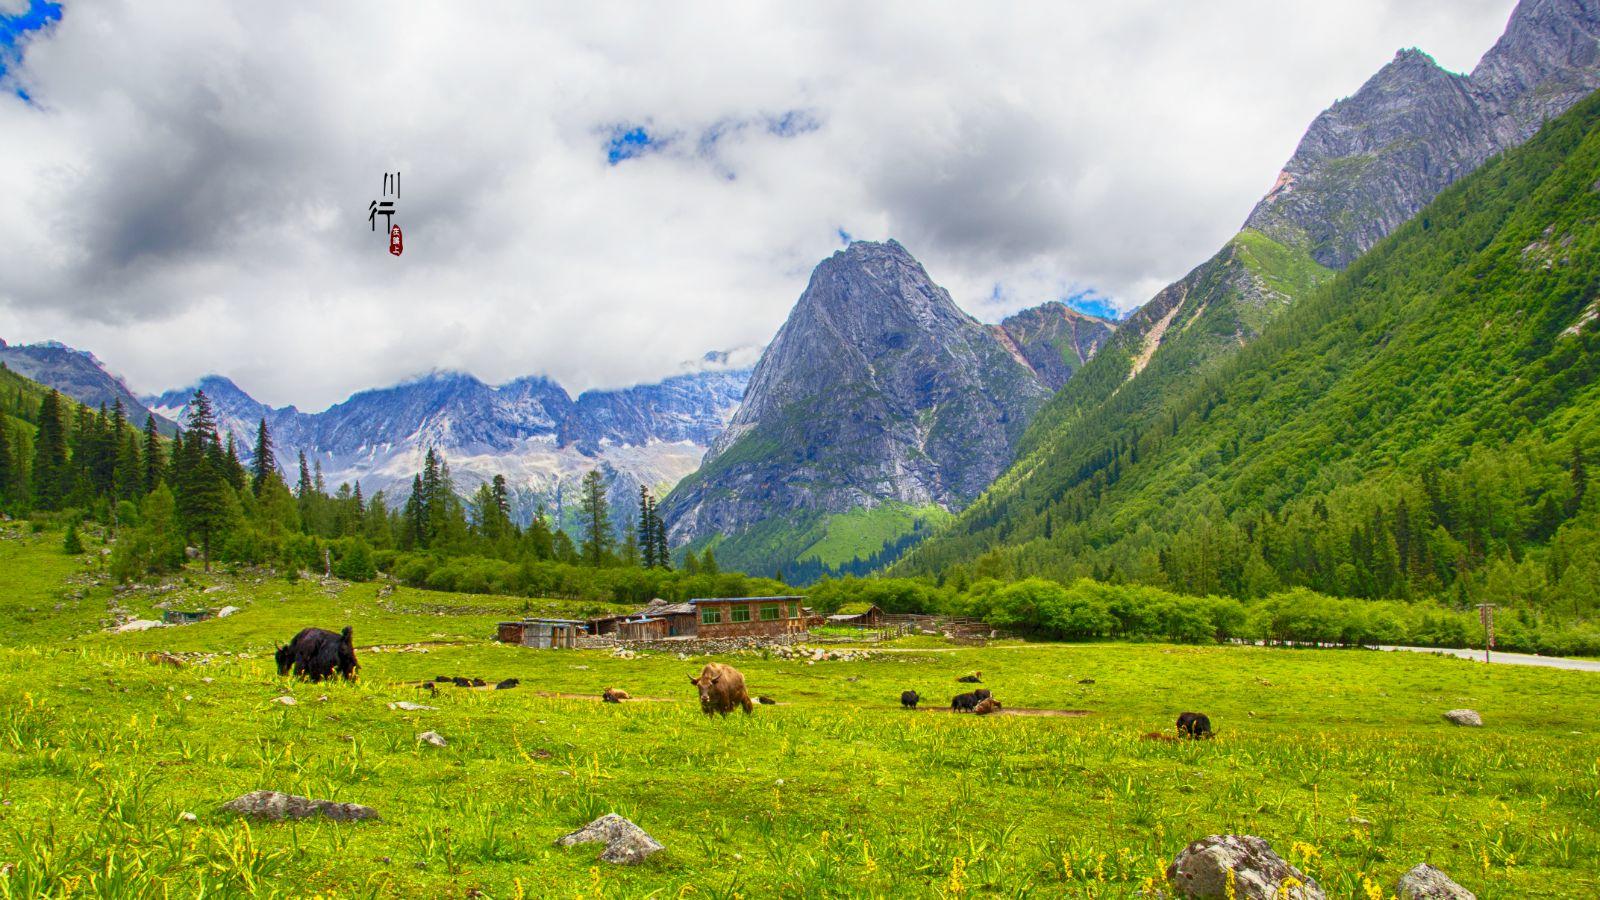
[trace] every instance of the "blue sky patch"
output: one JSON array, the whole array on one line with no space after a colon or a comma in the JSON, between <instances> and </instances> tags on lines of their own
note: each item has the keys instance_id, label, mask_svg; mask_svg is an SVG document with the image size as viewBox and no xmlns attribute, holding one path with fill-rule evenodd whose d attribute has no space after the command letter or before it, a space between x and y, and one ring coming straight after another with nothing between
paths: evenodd
<instances>
[{"instance_id":1,"label":"blue sky patch","mask_svg":"<svg viewBox=\"0 0 1600 900\"><path fill-rule=\"evenodd\" d=\"M613 126L607 146L607 158L609 165L614 166L625 160L640 157L664 148L667 140L651 134L644 125L621 124Z\"/></svg>"},{"instance_id":2,"label":"blue sky patch","mask_svg":"<svg viewBox=\"0 0 1600 900\"><path fill-rule=\"evenodd\" d=\"M1080 312L1112 320L1120 320L1124 314L1107 299L1091 290L1084 290L1062 299L1066 305Z\"/></svg>"},{"instance_id":3,"label":"blue sky patch","mask_svg":"<svg viewBox=\"0 0 1600 900\"><path fill-rule=\"evenodd\" d=\"M803 110L789 110L779 115L766 117L766 128L769 133L780 138L788 138L818 130L821 126L820 121L812 114Z\"/></svg>"},{"instance_id":4,"label":"blue sky patch","mask_svg":"<svg viewBox=\"0 0 1600 900\"><path fill-rule=\"evenodd\" d=\"M46 28L62 18L61 3L44 0L31 0L30 7L19 15L0 15L0 83L5 83L10 70L20 63L24 46L32 33ZM10 84L10 91L26 102L31 102L31 97L22 87Z\"/></svg>"},{"instance_id":5,"label":"blue sky patch","mask_svg":"<svg viewBox=\"0 0 1600 900\"><path fill-rule=\"evenodd\" d=\"M841 227L837 229L837 235L840 240L842 245L847 246L854 240L853 235Z\"/></svg>"}]
</instances>

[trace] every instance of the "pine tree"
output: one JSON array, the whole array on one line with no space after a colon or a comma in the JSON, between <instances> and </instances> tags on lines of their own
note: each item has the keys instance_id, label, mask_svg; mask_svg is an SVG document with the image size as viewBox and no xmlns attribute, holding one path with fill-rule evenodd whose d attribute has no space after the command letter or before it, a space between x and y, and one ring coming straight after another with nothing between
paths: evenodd
<instances>
[{"instance_id":1,"label":"pine tree","mask_svg":"<svg viewBox=\"0 0 1600 900\"><path fill-rule=\"evenodd\" d=\"M188 428L183 441L183 468L176 494L179 515L189 533L198 535L205 568L209 572L213 544L230 522L230 513L237 510L237 502L231 495L215 423L208 400L202 391L197 390L189 406Z\"/></svg>"},{"instance_id":2,"label":"pine tree","mask_svg":"<svg viewBox=\"0 0 1600 900\"><path fill-rule=\"evenodd\" d=\"M656 552L657 544L655 538L654 513L654 505L647 486L640 485L639 513L637 531L641 550L643 566L648 569L656 568L658 564Z\"/></svg>"},{"instance_id":3,"label":"pine tree","mask_svg":"<svg viewBox=\"0 0 1600 900\"><path fill-rule=\"evenodd\" d=\"M248 482L248 475L238 455L235 437L231 433L227 436L223 471L225 479L236 492L243 492Z\"/></svg>"},{"instance_id":4,"label":"pine tree","mask_svg":"<svg viewBox=\"0 0 1600 900\"><path fill-rule=\"evenodd\" d=\"M658 567L670 571L672 567L671 556L667 540L667 536L665 527L657 512L656 502L652 499L650 509L656 547L656 559Z\"/></svg>"},{"instance_id":5,"label":"pine tree","mask_svg":"<svg viewBox=\"0 0 1600 900\"><path fill-rule=\"evenodd\" d=\"M10 436L5 414L0 411L0 508L8 506L16 496L16 468L12 455Z\"/></svg>"},{"instance_id":6,"label":"pine tree","mask_svg":"<svg viewBox=\"0 0 1600 900\"><path fill-rule=\"evenodd\" d=\"M1581 510L1587 486L1587 477L1582 445L1575 441L1570 469L1571 485L1572 492L1567 511L1569 518L1575 516Z\"/></svg>"},{"instance_id":7,"label":"pine tree","mask_svg":"<svg viewBox=\"0 0 1600 900\"><path fill-rule=\"evenodd\" d=\"M63 416L61 395L53 389L41 402L34 445L32 472L32 500L35 507L47 510L59 509L65 495L71 473L69 467L66 428Z\"/></svg>"},{"instance_id":8,"label":"pine tree","mask_svg":"<svg viewBox=\"0 0 1600 900\"><path fill-rule=\"evenodd\" d=\"M584 522L584 539L582 547L583 558L589 565L598 567L604 563L614 542L611 526L603 475L596 468L584 476L581 487L581 510Z\"/></svg>"},{"instance_id":9,"label":"pine tree","mask_svg":"<svg viewBox=\"0 0 1600 900\"><path fill-rule=\"evenodd\" d=\"M707 547L699 562L703 574L716 575L721 573L714 555L714 551L712 547Z\"/></svg>"},{"instance_id":10,"label":"pine tree","mask_svg":"<svg viewBox=\"0 0 1600 900\"><path fill-rule=\"evenodd\" d=\"M260 498L265 479L278 477L277 467L274 455L274 449L267 423L263 416L258 423L258 432L253 454L251 470L251 492Z\"/></svg>"},{"instance_id":11,"label":"pine tree","mask_svg":"<svg viewBox=\"0 0 1600 900\"><path fill-rule=\"evenodd\" d=\"M165 478L166 470L165 457L153 414L147 414L146 422L144 426L143 467L142 491L146 494L154 490Z\"/></svg>"},{"instance_id":12,"label":"pine tree","mask_svg":"<svg viewBox=\"0 0 1600 900\"><path fill-rule=\"evenodd\" d=\"M424 491L422 478L420 474L414 477L410 494L404 506L400 539L402 547L406 549L418 548L422 549L427 547L427 537L426 530L427 518L424 503Z\"/></svg>"},{"instance_id":13,"label":"pine tree","mask_svg":"<svg viewBox=\"0 0 1600 900\"><path fill-rule=\"evenodd\" d=\"M699 561L691 549L685 548L683 564L685 573L692 576L700 573Z\"/></svg>"}]
</instances>

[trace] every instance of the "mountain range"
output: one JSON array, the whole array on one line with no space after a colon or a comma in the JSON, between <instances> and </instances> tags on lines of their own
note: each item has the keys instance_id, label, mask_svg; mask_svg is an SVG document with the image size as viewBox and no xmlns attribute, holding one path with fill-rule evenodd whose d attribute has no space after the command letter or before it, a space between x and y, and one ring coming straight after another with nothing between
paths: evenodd
<instances>
[{"instance_id":1,"label":"mountain range","mask_svg":"<svg viewBox=\"0 0 1600 900\"><path fill-rule=\"evenodd\" d=\"M105 406L109 409L120 402L128 420L141 428L151 411L144 401L135 396L122 379L110 373L92 353L72 348L54 341L23 345L10 345L0 339L0 364L30 380L52 387L90 407ZM155 420L159 431L170 436L175 431L175 423L169 418L156 413Z\"/></svg>"},{"instance_id":2,"label":"mountain range","mask_svg":"<svg viewBox=\"0 0 1600 900\"><path fill-rule=\"evenodd\" d=\"M556 382L535 375L492 386L464 373L438 372L394 386L360 392L320 413L304 413L293 407L275 408L259 403L225 377L208 376L194 385L146 399L158 413L182 423L197 388L210 399L222 433L232 436L245 456L253 449L259 421L267 421L280 467L293 483L298 452L303 451L330 486L359 480L367 497L382 489L393 503L403 500L429 446L443 452L459 492L468 494L497 475L505 475L513 500L513 514L525 523L540 505L562 522L570 519L577 484L591 468L603 471L613 500L631 509L641 484L663 493L693 469L738 406L750 371L727 365L728 354L712 353L701 361L701 370L626 389L582 392L575 400Z\"/></svg>"}]
</instances>

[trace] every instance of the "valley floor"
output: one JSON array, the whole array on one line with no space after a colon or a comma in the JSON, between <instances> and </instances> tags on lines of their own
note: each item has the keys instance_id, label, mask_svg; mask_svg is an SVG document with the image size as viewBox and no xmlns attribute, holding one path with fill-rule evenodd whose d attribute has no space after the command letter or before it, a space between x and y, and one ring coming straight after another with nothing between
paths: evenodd
<instances>
[{"instance_id":1,"label":"valley floor","mask_svg":"<svg viewBox=\"0 0 1600 900\"><path fill-rule=\"evenodd\" d=\"M91 563L60 554L59 534L32 536L0 528L0 646L0 896L525 897L1127 896L1154 886L1184 843L1213 833L1257 833L1320 880L1332 896L1361 895L1368 880L1390 892L1400 872L1427 860L1485 898L1600 895L1600 677L1588 672L1497 666L1412 654L1153 645L1053 645L958 648L918 638L861 662L733 658L752 688L781 702L724 719L703 717L688 681L705 659L513 648L490 642L493 621L522 613L524 600L400 590L380 598L377 587L191 574L191 584L166 593L133 591L117 601L138 616L156 615L155 603L242 607L227 619L123 635L103 631L112 590L93 583ZM275 677L270 650L303 625L354 626L363 669L356 684L298 684ZM374 806L378 822L248 824L218 807L257 788ZM668 848L637 868L596 863L597 847L556 848L555 838L613 810L637 822ZM961 716L899 709L899 691L913 687L937 707L964 688L953 679L973 669L1008 707L1087 712L1082 716ZM1187 709L1208 712L1219 733L1211 742L1144 741ZM440 674L522 681L513 690L420 692L415 683ZM1455 728L1440 715L1459 706L1481 711L1486 728ZM612 685L655 701L605 705L593 698ZM580 604L536 600L532 612L587 612ZM146 657L153 650L180 655L182 669ZM443 749L416 741L429 729L449 740ZM390 709L397 700L435 708Z\"/></svg>"}]
</instances>

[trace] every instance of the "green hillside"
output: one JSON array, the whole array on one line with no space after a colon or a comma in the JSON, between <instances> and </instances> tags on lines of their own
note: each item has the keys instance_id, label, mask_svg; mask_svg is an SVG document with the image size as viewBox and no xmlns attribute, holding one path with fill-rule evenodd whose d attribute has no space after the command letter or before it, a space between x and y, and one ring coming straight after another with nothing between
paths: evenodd
<instances>
[{"instance_id":1,"label":"green hillside","mask_svg":"<svg viewBox=\"0 0 1600 900\"><path fill-rule=\"evenodd\" d=\"M1245 349L1201 363L1164 345L1140 376L1128 382L1128 347L1085 369L1035 422L1017 464L945 532L924 543L896 568L904 572L943 572L947 577L1092 575L1164 585L1186 592L1254 595L1292 584L1344 595L1396 597L1442 594L1458 602L1484 599L1586 615L1595 604L1600 527L1586 472L1600 444L1600 330L1594 325L1600 272L1600 98L1591 97L1528 142L1459 183L1351 267L1277 317ZM1279 254L1260 251L1252 236L1223 253L1304 272Z\"/></svg>"}]
</instances>

